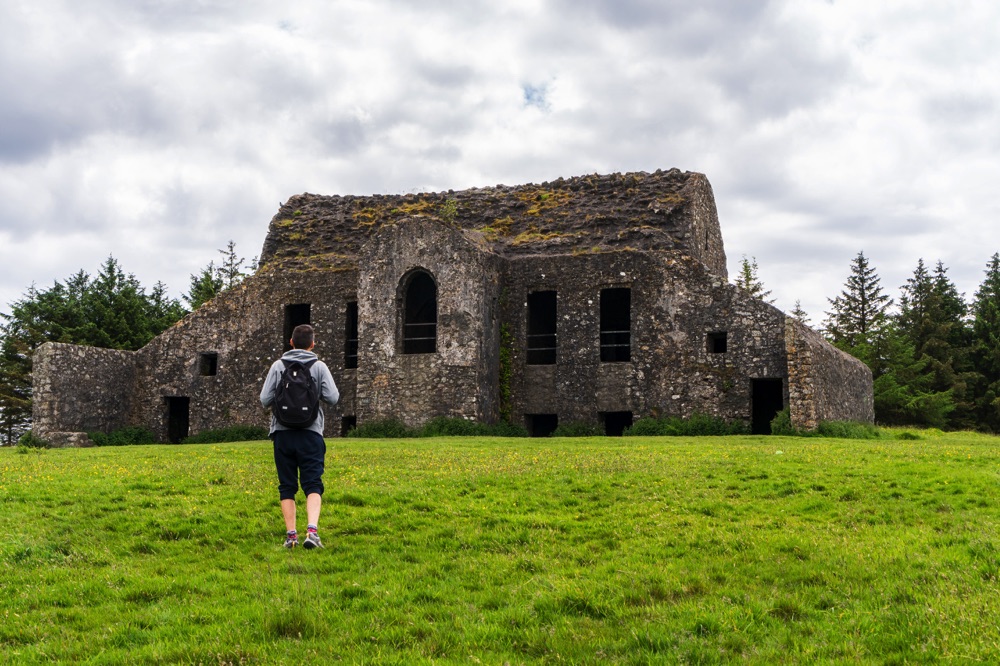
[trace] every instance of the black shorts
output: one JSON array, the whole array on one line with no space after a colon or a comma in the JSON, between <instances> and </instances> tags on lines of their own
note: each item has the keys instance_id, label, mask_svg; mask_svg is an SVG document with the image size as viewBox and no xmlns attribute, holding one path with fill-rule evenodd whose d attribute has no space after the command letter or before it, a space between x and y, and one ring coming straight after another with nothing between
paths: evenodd
<instances>
[{"instance_id":1,"label":"black shorts","mask_svg":"<svg viewBox=\"0 0 1000 666\"><path fill-rule=\"evenodd\" d=\"M315 493L322 495L324 491L322 478L324 471L326 444L323 438L319 433L309 430L279 430L274 433L274 457L279 482L278 487L281 500L294 499L299 487L300 481L303 492L307 495Z\"/></svg>"}]
</instances>

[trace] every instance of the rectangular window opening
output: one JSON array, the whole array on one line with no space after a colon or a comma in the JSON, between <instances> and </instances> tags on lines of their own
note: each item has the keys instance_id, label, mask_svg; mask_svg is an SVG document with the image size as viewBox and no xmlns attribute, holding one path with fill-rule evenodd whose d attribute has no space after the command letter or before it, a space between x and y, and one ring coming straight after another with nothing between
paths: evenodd
<instances>
[{"instance_id":1,"label":"rectangular window opening","mask_svg":"<svg viewBox=\"0 0 1000 666\"><path fill-rule=\"evenodd\" d=\"M213 376L217 375L218 369L218 354L215 352L205 352L199 354L199 374L202 376Z\"/></svg>"},{"instance_id":2,"label":"rectangular window opening","mask_svg":"<svg viewBox=\"0 0 1000 666\"><path fill-rule=\"evenodd\" d=\"M290 341L293 331L298 325L311 323L311 304L305 303L303 304L288 304L284 306L284 351L292 349Z\"/></svg>"},{"instance_id":3,"label":"rectangular window opening","mask_svg":"<svg viewBox=\"0 0 1000 666\"><path fill-rule=\"evenodd\" d=\"M557 300L556 291L540 291L528 294L527 305L527 332L526 336L527 364L532 365L547 365L556 363L557 355Z\"/></svg>"},{"instance_id":4,"label":"rectangular window opening","mask_svg":"<svg viewBox=\"0 0 1000 666\"><path fill-rule=\"evenodd\" d=\"M345 369L357 368L358 364L358 306L357 302L348 302L346 307L345 330L344 365Z\"/></svg>"},{"instance_id":5,"label":"rectangular window opening","mask_svg":"<svg viewBox=\"0 0 1000 666\"><path fill-rule=\"evenodd\" d=\"M527 428L531 437L548 437L555 431L558 426L558 416L555 414L525 414Z\"/></svg>"},{"instance_id":6,"label":"rectangular window opening","mask_svg":"<svg viewBox=\"0 0 1000 666\"><path fill-rule=\"evenodd\" d=\"M728 349L728 333L725 331L718 331L716 332L712 332L707 335L707 349L708 353L716 354L721 353L727 353Z\"/></svg>"},{"instance_id":7,"label":"rectangular window opening","mask_svg":"<svg viewBox=\"0 0 1000 666\"><path fill-rule=\"evenodd\" d=\"M357 427L357 418L353 415L348 416L343 416L341 420L341 436L345 436Z\"/></svg>"},{"instance_id":8,"label":"rectangular window opening","mask_svg":"<svg viewBox=\"0 0 1000 666\"><path fill-rule=\"evenodd\" d=\"M633 413L630 411L622 411L620 412L604 412L599 414L600 418L604 425L605 435L618 437L623 435L625 430L633 425Z\"/></svg>"},{"instance_id":9,"label":"rectangular window opening","mask_svg":"<svg viewBox=\"0 0 1000 666\"><path fill-rule=\"evenodd\" d=\"M626 362L631 360L631 288L608 288L600 291L600 362Z\"/></svg>"}]
</instances>

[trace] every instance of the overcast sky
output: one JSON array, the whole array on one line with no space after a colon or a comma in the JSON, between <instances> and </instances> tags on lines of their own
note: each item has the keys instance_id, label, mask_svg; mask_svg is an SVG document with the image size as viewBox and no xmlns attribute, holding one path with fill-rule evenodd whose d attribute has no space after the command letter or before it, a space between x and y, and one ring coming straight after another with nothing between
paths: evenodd
<instances>
[{"instance_id":1,"label":"overcast sky","mask_svg":"<svg viewBox=\"0 0 1000 666\"><path fill-rule=\"evenodd\" d=\"M189 279L233 239L239 255L256 257L278 204L296 193L344 194L401 193L547 181L576 175L676 168L706 173L714 189L732 277L744 255L758 260L759 276L784 311L798 300L817 326L861 250L867 255L893 298L920 260L944 263L959 289L971 300L991 255L1000 249L1000 3L983 0L775 0L492 0L290 0L0 0L0 312L33 284L43 288L82 269L94 275L110 254L149 288L160 279L177 298L188 290Z\"/></svg>"}]
</instances>

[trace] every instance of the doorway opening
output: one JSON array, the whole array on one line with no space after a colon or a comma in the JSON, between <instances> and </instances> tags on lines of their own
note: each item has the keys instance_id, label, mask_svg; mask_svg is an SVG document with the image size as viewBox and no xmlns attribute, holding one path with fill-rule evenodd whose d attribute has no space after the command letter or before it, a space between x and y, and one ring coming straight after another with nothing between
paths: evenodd
<instances>
[{"instance_id":1,"label":"doorway opening","mask_svg":"<svg viewBox=\"0 0 1000 666\"><path fill-rule=\"evenodd\" d=\"M527 428L531 437L548 437L555 431L558 426L558 416L555 414L525 414Z\"/></svg>"},{"instance_id":2,"label":"doorway opening","mask_svg":"<svg viewBox=\"0 0 1000 666\"><path fill-rule=\"evenodd\" d=\"M189 435L190 407L190 397L167 397L167 427L168 441L175 444L180 442Z\"/></svg>"},{"instance_id":3,"label":"doorway opening","mask_svg":"<svg viewBox=\"0 0 1000 666\"><path fill-rule=\"evenodd\" d=\"M751 411L752 415L751 434L771 434L771 422L784 407L783 384L783 379L751 379Z\"/></svg>"},{"instance_id":4,"label":"doorway opening","mask_svg":"<svg viewBox=\"0 0 1000 666\"><path fill-rule=\"evenodd\" d=\"M627 428L631 427L633 423L633 414L630 410L620 412L604 412L599 414L600 418L604 425L605 434L608 436L622 436Z\"/></svg>"}]
</instances>

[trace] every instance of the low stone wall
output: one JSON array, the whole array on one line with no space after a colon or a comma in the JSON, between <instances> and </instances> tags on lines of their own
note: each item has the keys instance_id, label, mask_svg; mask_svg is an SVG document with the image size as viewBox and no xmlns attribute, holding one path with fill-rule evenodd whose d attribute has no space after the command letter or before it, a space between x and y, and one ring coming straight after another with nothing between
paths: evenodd
<instances>
[{"instance_id":1,"label":"low stone wall","mask_svg":"<svg viewBox=\"0 0 1000 666\"><path fill-rule=\"evenodd\" d=\"M130 352L59 343L47 343L38 348L34 356L33 379L33 432L54 446L85 446L91 441L82 433L91 432L108 432L128 425L132 407L132 389L135 373L135 352Z\"/></svg>"},{"instance_id":2,"label":"low stone wall","mask_svg":"<svg viewBox=\"0 0 1000 666\"><path fill-rule=\"evenodd\" d=\"M785 329L785 340L788 356L789 407L792 426L806 430L813 430L823 421L845 420L869 423L874 423L873 381L870 369L862 362L828 343L819 334L795 319L787 317Z\"/></svg>"}]
</instances>

